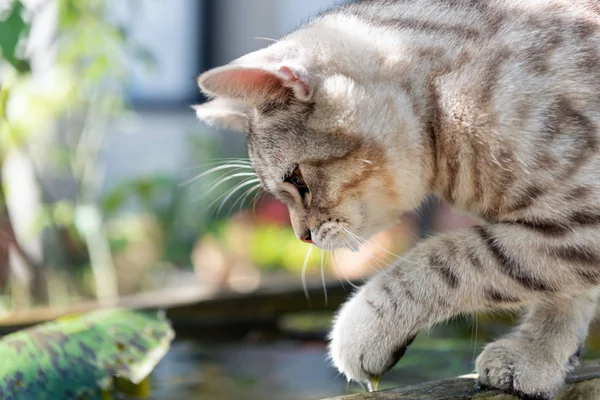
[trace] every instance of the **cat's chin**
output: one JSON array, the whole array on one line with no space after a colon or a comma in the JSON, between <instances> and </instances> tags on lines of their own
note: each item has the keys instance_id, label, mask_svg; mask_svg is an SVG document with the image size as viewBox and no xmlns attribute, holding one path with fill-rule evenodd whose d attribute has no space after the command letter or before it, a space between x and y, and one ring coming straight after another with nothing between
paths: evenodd
<instances>
[{"instance_id":1,"label":"cat's chin","mask_svg":"<svg viewBox=\"0 0 600 400\"><path fill-rule=\"evenodd\" d=\"M340 233L331 236L320 239L313 238L312 244L317 247L321 249L330 251L338 249L347 249L356 250L350 246L352 245L350 238ZM358 248L357 244L354 246Z\"/></svg>"},{"instance_id":2,"label":"cat's chin","mask_svg":"<svg viewBox=\"0 0 600 400\"><path fill-rule=\"evenodd\" d=\"M354 233L349 229L343 229L332 235L321 240L313 240L313 245L321 249L330 251L338 249L347 249L357 253L361 246L367 243L373 235L366 236L362 233Z\"/></svg>"},{"instance_id":3,"label":"cat's chin","mask_svg":"<svg viewBox=\"0 0 600 400\"><path fill-rule=\"evenodd\" d=\"M346 249L350 250L354 252L358 252L360 248L361 247L357 244L353 245L347 243L327 242L319 243L313 242L314 246L324 250L331 251L339 249Z\"/></svg>"}]
</instances>

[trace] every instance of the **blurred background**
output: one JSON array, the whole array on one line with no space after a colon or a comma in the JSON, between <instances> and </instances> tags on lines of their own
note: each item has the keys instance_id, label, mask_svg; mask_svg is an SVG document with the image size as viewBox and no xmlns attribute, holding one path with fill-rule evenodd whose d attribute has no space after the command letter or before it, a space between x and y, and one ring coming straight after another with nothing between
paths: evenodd
<instances>
[{"instance_id":1,"label":"blurred background","mask_svg":"<svg viewBox=\"0 0 600 400\"><path fill-rule=\"evenodd\" d=\"M361 390L346 383L326 361L326 335L334 311L353 288L429 233L470 225L472 220L452 213L435 199L388 231L381 233L357 252L322 253L295 239L285 206L254 189L244 170L247 155L242 133L216 131L196 121L190 105L202 102L194 79L203 71L265 46L321 11L341 1L315 0L0 0L0 321L6 330L68 312L104 306L166 307L178 334L174 347L151 376L151 398L256 399L317 399ZM389 387L470 372L475 355L485 340L504 331L510 318L481 317L454 322L421 337L382 385ZM306 288L302 287L304 267Z\"/></svg>"}]
</instances>

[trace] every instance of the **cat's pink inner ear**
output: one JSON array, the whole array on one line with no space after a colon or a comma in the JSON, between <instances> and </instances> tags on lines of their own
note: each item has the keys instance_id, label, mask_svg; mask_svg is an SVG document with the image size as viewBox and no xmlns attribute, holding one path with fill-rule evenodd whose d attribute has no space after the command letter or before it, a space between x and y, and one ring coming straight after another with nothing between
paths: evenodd
<instances>
[{"instance_id":1,"label":"cat's pink inner ear","mask_svg":"<svg viewBox=\"0 0 600 400\"><path fill-rule=\"evenodd\" d=\"M309 100L311 96L311 88L308 82L304 80L299 77L297 72L293 71L290 67L282 66L278 71L281 75L284 80L284 84L288 87L292 89L297 98L301 100Z\"/></svg>"},{"instance_id":2,"label":"cat's pink inner ear","mask_svg":"<svg viewBox=\"0 0 600 400\"><path fill-rule=\"evenodd\" d=\"M301 100L308 100L311 94L310 85L304 80L300 79L299 75L290 68L284 66L275 71L259 68L232 65L218 68L208 71L198 78L199 85L204 92L210 96L223 96L238 99L256 104L269 99L283 98L290 95L290 91Z\"/></svg>"}]
</instances>

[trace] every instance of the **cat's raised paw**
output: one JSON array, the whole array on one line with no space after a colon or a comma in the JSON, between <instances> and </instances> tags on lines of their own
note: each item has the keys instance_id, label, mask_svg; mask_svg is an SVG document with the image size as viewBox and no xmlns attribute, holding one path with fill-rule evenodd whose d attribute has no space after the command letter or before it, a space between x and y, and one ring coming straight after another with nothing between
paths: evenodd
<instances>
[{"instance_id":1,"label":"cat's raised paw","mask_svg":"<svg viewBox=\"0 0 600 400\"><path fill-rule=\"evenodd\" d=\"M498 389L515 395L522 400L551 400L560 391L564 384L567 368L559 365L552 358L552 354L542 347L528 344L517 339L503 339L487 345L476 361L476 369L479 375L479 381L482 386Z\"/></svg>"},{"instance_id":2,"label":"cat's raised paw","mask_svg":"<svg viewBox=\"0 0 600 400\"><path fill-rule=\"evenodd\" d=\"M350 380L362 383L366 383L373 378L382 376L397 363L417 335L413 332L402 329L415 323L402 323L402 320L412 321L413 317L408 315L399 315L389 301L387 301L383 291L368 290L364 288L343 306L336 318L333 329L330 335L331 342L329 347L330 357L336 368ZM376 279L365 286L369 287L378 284Z\"/></svg>"}]
</instances>

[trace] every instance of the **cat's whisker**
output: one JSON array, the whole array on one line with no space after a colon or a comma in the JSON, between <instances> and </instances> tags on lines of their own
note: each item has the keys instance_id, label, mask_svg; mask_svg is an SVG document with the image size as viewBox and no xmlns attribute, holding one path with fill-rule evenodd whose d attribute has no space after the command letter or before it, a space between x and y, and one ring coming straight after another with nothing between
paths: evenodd
<instances>
[{"instance_id":1,"label":"cat's whisker","mask_svg":"<svg viewBox=\"0 0 600 400\"><path fill-rule=\"evenodd\" d=\"M332 249L333 256L333 264L337 274L338 271L340 271L346 282L352 287L356 289L359 288L351 282L348 278L343 269L339 264L335 250ZM345 245L348 245L347 241Z\"/></svg>"},{"instance_id":2,"label":"cat's whisker","mask_svg":"<svg viewBox=\"0 0 600 400\"><path fill-rule=\"evenodd\" d=\"M359 251L361 247L362 247L364 243L363 243L357 238L348 230L346 228L342 227L342 228L345 232L347 236L347 238L349 238L353 245L349 246L354 250L352 251Z\"/></svg>"},{"instance_id":3,"label":"cat's whisker","mask_svg":"<svg viewBox=\"0 0 600 400\"><path fill-rule=\"evenodd\" d=\"M358 251L362 245L362 243L356 238L351 235L351 232L344 228L343 228L346 232L348 235L347 237L355 243L355 245L350 247L356 248ZM375 266L373 266L372 261L374 255L372 253L371 256L368 258L366 262L369 268L380 272L384 272L385 271L381 271ZM362 278L364 282L366 282L365 278L361 274L361 278Z\"/></svg>"},{"instance_id":4,"label":"cat's whisker","mask_svg":"<svg viewBox=\"0 0 600 400\"><path fill-rule=\"evenodd\" d=\"M252 211L253 209L253 214L255 217L256 213L256 210L257 202L265 196L266 192L259 190L254 197L253 202Z\"/></svg>"},{"instance_id":5,"label":"cat's whisker","mask_svg":"<svg viewBox=\"0 0 600 400\"><path fill-rule=\"evenodd\" d=\"M370 239L361 238L361 237L356 234L352 232L348 231L350 234L360 239L365 243L369 242L375 245L381 250L385 252L387 254L393 257L398 258L402 258L402 256L394 253L388 250L375 239L374 238Z\"/></svg>"},{"instance_id":6,"label":"cat's whisker","mask_svg":"<svg viewBox=\"0 0 600 400\"><path fill-rule=\"evenodd\" d=\"M346 291L345 285L340 276L339 270L335 260L335 252L333 248L333 244L328 247L328 250L331 255L332 264L334 268L334 271L338 280L342 286L342 288Z\"/></svg>"},{"instance_id":7,"label":"cat's whisker","mask_svg":"<svg viewBox=\"0 0 600 400\"><path fill-rule=\"evenodd\" d=\"M321 249L320 254L320 261L321 279L323 287L324 299L325 304L327 307L328 301L328 297L327 292L325 279L324 264L324 256L325 252Z\"/></svg>"},{"instance_id":8,"label":"cat's whisker","mask_svg":"<svg viewBox=\"0 0 600 400\"><path fill-rule=\"evenodd\" d=\"M383 259L376 254L372 254L372 257L380 263L380 267L375 269L385 274L391 273L391 268L396 266L397 261L400 260L405 262L409 264L409 265L418 266L419 264L412 262L405 257L397 257L393 259L389 260L387 259ZM371 242L376 245L378 244Z\"/></svg>"},{"instance_id":9,"label":"cat's whisker","mask_svg":"<svg viewBox=\"0 0 600 400\"><path fill-rule=\"evenodd\" d=\"M202 173L195 177L183 182L178 186L186 186L198 181L209 175L222 170L238 168L243 169L253 169L249 166L240 164L227 164L225 165L220 165L216 167L210 169Z\"/></svg>"},{"instance_id":10,"label":"cat's whisker","mask_svg":"<svg viewBox=\"0 0 600 400\"><path fill-rule=\"evenodd\" d=\"M222 209L229 199L236 193L240 190L249 185L252 184L259 182L258 178L254 179L252 179L244 181L236 186L228 192L228 193L225 197L221 202L220 206L218 207L216 215L219 215Z\"/></svg>"},{"instance_id":11,"label":"cat's whisker","mask_svg":"<svg viewBox=\"0 0 600 400\"><path fill-rule=\"evenodd\" d=\"M359 249L363 244L354 234L345 227L342 224L341 226L342 230L348 235L348 238L350 238L354 244L354 246L352 246L353 250L354 250L358 251Z\"/></svg>"},{"instance_id":12,"label":"cat's whisker","mask_svg":"<svg viewBox=\"0 0 600 400\"><path fill-rule=\"evenodd\" d=\"M230 165L237 164L242 165L246 167L251 167L251 163L249 160L243 159L237 159L234 158L230 159L215 159L215 161L199 165L201 166L199 167L217 166Z\"/></svg>"},{"instance_id":13,"label":"cat's whisker","mask_svg":"<svg viewBox=\"0 0 600 400\"><path fill-rule=\"evenodd\" d=\"M368 262L368 266L372 269L381 273L388 274L391 266L392 268L397 259L403 259L403 257L396 255L394 255L395 258L393 260L389 261L379 258L375 253L371 253ZM344 229L352 239L356 242L360 243L359 240L364 243L364 239L359 237L345 228ZM378 243L373 240L370 240L369 243L373 244L379 249L385 251L385 248ZM382 264L381 268L372 263L373 259L378 262ZM394 253L387 252L392 255Z\"/></svg>"},{"instance_id":14,"label":"cat's whisker","mask_svg":"<svg viewBox=\"0 0 600 400\"><path fill-rule=\"evenodd\" d=\"M261 40L273 42L278 42L278 40L276 39L265 37L256 37L253 39L260 40Z\"/></svg>"},{"instance_id":15,"label":"cat's whisker","mask_svg":"<svg viewBox=\"0 0 600 400\"><path fill-rule=\"evenodd\" d=\"M473 312L472 317L474 322L472 326L474 327L474 335L472 331L471 339L473 342L473 347L472 362L474 362L476 358L477 350L478 330L478 320L477 313ZM474 336L474 340L473 341L473 336Z\"/></svg>"},{"instance_id":16,"label":"cat's whisker","mask_svg":"<svg viewBox=\"0 0 600 400\"><path fill-rule=\"evenodd\" d=\"M380 273L387 274L388 272L386 263L379 258L376 254L372 253L371 253L368 259L368 265L370 269ZM380 264L384 264L381 267Z\"/></svg>"},{"instance_id":17,"label":"cat's whisker","mask_svg":"<svg viewBox=\"0 0 600 400\"><path fill-rule=\"evenodd\" d=\"M237 178L255 177L255 173L245 172L237 172L239 173L226 174L221 176L217 181L210 185L206 192L201 197L207 198L213 191L224 183Z\"/></svg>"},{"instance_id":18,"label":"cat's whisker","mask_svg":"<svg viewBox=\"0 0 600 400\"><path fill-rule=\"evenodd\" d=\"M181 169L181 171L187 172L192 171L202 170L209 166L213 166L217 163L207 163L209 164L205 164L190 166L186 167Z\"/></svg>"},{"instance_id":19,"label":"cat's whisker","mask_svg":"<svg viewBox=\"0 0 600 400\"><path fill-rule=\"evenodd\" d=\"M222 158L207 158L208 160L221 161L239 161L250 162L250 158L248 157L226 157Z\"/></svg>"},{"instance_id":20,"label":"cat's whisker","mask_svg":"<svg viewBox=\"0 0 600 400\"><path fill-rule=\"evenodd\" d=\"M262 188L261 184L260 183L251 188L251 189L248 194L244 195L244 197L242 201L242 203L246 203L248 198L256 191L255 197L260 194L261 194Z\"/></svg>"},{"instance_id":21,"label":"cat's whisker","mask_svg":"<svg viewBox=\"0 0 600 400\"><path fill-rule=\"evenodd\" d=\"M237 176L236 169L230 172L219 176L217 180L213 182L203 191L197 196L196 200L210 200L211 195L218 188L225 183L236 178L244 178L244 176ZM233 188L229 188L225 193L222 193L215 198L212 204L217 201L221 198L225 196L227 192ZM253 175L248 175L245 177L250 177Z\"/></svg>"},{"instance_id":22,"label":"cat's whisker","mask_svg":"<svg viewBox=\"0 0 600 400\"><path fill-rule=\"evenodd\" d=\"M216 198L205 208L209 209L213 207L217 202L232 193L233 191L239 189L241 184L246 184L254 183L251 181L256 181L253 179L248 179L244 181L231 188L227 191Z\"/></svg>"},{"instance_id":23,"label":"cat's whisker","mask_svg":"<svg viewBox=\"0 0 600 400\"><path fill-rule=\"evenodd\" d=\"M233 158L229 159L215 159L216 161L198 165L187 167L182 170L186 171L191 170L204 169L202 168L217 166L231 164L233 163L244 164L248 166L251 166L249 159L240 159Z\"/></svg>"},{"instance_id":24,"label":"cat's whisker","mask_svg":"<svg viewBox=\"0 0 600 400\"><path fill-rule=\"evenodd\" d=\"M390 270L395 264L395 260L388 261L379 257L375 254L372 254L372 258L373 258L379 263L379 267L375 268L376 270L385 274L388 274Z\"/></svg>"},{"instance_id":25,"label":"cat's whisker","mask_svg":"<svg viewBox=\"0 0 600 400\"><path fill-rule=\"evenodd\" d=\"M354 234L350 231L348 229L344 228L346 232L352 240L356 243L358 252L360 248L367 243L368 243L368 241ZM381 271L375 266L374 266L370 263L369 262L369 267L378 271ZM375 254L371 254L369 261L370 261L374 258Z\"/></svg>"},{"instance_id":26,"label":"cat's whisker","mask_svg":"<svg viewBox=\"0 0 600 400\"><path fill-rule=\"evenodd\" d=\"M311 301L310 296L307 285L306 276L306 271L307 265L311 255L314 246L310 245L307 251L302 268L301 273L301 279L303 290L305 297L309 304L310 307L311 305Z\"/></svg>"},{"instance_id":27,"label":"cat's whisker","mask_svg":"<svg viewBox=\"0 0 600 400\"><path fill-rule=\"evenodd\" d=\"M364 283L366 283L366 279L364 277L362 273L360 276L360 277ZM349 247L352 247L349 242L347 238L345 238L345 240Z\"/></svg>"},{"instance_id":28,"label":"cat's whisker","mask_svg":"<svg viewBox=\"0 0 600 400\"><path fill-rule=\"evenodd\" d=\"M231 214L233 210L239 202L239 207L238 212L241 212L248 197L256 190L260 189L260 184L257 184L248 189L236 200L235 201L229 209L229 214Z\"/></svg>"},{"instance_id":29,"label":"cat's whisker","mask_svg":"<svg viewBox=\"0 0 600 400\"><path fill-rule=\"evenodd\" d=\"M414 266L418 266L418 264L409 260L405 257L392 252L387 249L377 241L374 239L367 241L373 244L379 249L395 259L389 262L379 259L380 262L384 262L387 268L394 265L392 265L396 260L400 260ZM362 240L366 243L366 240L346 229L347 233Z\"/></svg>"}]
</instances>

